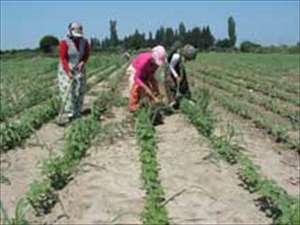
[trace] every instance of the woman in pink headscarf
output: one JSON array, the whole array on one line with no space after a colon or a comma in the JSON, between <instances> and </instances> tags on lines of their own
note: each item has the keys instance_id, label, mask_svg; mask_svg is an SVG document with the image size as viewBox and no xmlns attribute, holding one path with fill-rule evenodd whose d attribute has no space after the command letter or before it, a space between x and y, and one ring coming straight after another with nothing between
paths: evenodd
<instances>
[{"instance_id":1,"label":"woman in pink headscarf","mask_svg":"<svg viewBox=\"0 0 300 225\"><path fill-rule=\"evenodd\" d=\"M157 96L159 95L159 89L158 82L154 76L156 71L159 67L165 63L166 59L166 52L164 47L159 45L159 46L154 47L151 51L143 52L137 55L133 60L129 68L128 67L128 72L130 76L130 87L129 110L134 113L139 107L139 103L142 97L147 96L151 102L158 102Z\"/></svg>"}]
</instances>

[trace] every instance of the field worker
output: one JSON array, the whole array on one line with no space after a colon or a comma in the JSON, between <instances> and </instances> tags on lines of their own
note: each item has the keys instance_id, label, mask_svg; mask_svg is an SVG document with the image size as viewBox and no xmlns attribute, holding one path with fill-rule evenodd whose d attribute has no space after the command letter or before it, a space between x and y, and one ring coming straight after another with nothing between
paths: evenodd
<instances>
[{"instance_id":1,"label":"field worker","mask_svg":"<svg viewBox=\"0 0 300 225\"><path fill-rule=\"evenodd\" d=\"M191 94L186 74L184 63L187 61L194 60L197 54L196 49L192 46L188 44L181 48L181 43L175 43L169 56L167 60L168 64L165 74L165 78L164 83L168 100L169 105L178 109L179 105L179 97L191 98Z\"/></svg>"},{"instance_id":2,"label":"field worker","mask_svg":"<svg viewBox=\"0 0 300 225\"><path fill-rule=\"evenodd\" d=\"M59 50L59 54L60 60L58 72L59 90L60 88L61 97L63 101L65 100L63 115L64 121L68 120L69 121L76 118L80 117L80 114L83 103L84 98L84 94L86 86L85 65L89 57L90 53L90 47L88 42L83 36L83 29L82 25L76 22L71 22L68 27L68 32L66 38L60 42Z\"/></svg>"},{"instance_id":3,"label":"field worker","mask_svg":"<svg viewBox=\"0 0 300 225\"><path fill-rule=\"evenodd\" d=\"M129 98L129 111L134 112L139 108L139 104L140 100L144 97L149 97L150 101L155 103L158 102L159 88L158 82L154 76L157 69L166 62L166 52L164 47L159 45L153 48L152 50L143 52L137 55L133 60L127 71L129 78L130 97Z\"/></svg>"}]
</instances>

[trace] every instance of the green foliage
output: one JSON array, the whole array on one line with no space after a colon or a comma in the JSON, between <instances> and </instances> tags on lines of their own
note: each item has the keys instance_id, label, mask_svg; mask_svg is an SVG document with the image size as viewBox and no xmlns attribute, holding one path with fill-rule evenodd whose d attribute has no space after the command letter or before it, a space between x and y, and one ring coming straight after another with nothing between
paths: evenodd
<instances>
[{"instance_id":1,"label":"green foliage","mask_svg":"<svg viewBox=\"0 0 300 225\"><path fill-rule=\"evenodd\" d=\"M278 142L286 142L284 143L288 142L288 137L287 130L286 128L279 125L275 124L268 132L276 138L275 141Z\"/></svg>"},{"instance_id":2,"label":"green foliage","mask_svg":"<svg viewBox=\"0 0 300 225\"><path fill-rule=\"evenodd\" d=\"M216 47L218 48L225 49L226 48L230 48L231 47L231 43L229 39L221 39L223 40L218 40L216 43Z\"/></svg>"},{"instance_id":3,"label":"green foliage","mask_svg":"<svg viewBox=\"0 0 300 225\"><path fill-rule=\"evenodd\" d=\"M230 45L230 47L234 47L236 43L237 38L236 35L236 25L234 20L232 16L231 15L228 19L228 34Z\"/></svg>"},{"instance_id":4,"label":"green foliage","mask_svg":"<svg viewBox=\"0 0 300 225\"><path fill-rule=\"evenodd\" d=\"M27 202L23 199L21 199L17 202L14 214L15 215L11 218L10 219L1 201L0 199L0 223L4 225L29 225L28 221L25 218L26 213L28 210L28 202Z\"/></svg>"},{"instance_id":5,"label":"green foliage","mask_svg":"<svg viewBox=\"0 0 300 225\"><path fill-rule=\"evenodd\" d=\"M51 158L44 161L42 167L42 175L46 176L47 178L50 182L51 187L52 187L56 190L62 189L68 182L70 178L71 172L72 174L73 162L71 161L65 160L65 158L55 157Z\"/></svg>"},{"instance_id":6,"label":"green foliage","mask_svg":"<svg viewBox=\"0 0 300 225\"><path fill-rule=\"evenodd\" d=\"M117 21L115 20L110 20L110 43L111 47L115 47L118 45L119 39L118 41L117 28Z\"/></svg>"},{"instance_id":7,"label":"green foliage","mask_svg":"<svg viewBox=\"0 0 300 225\"><path fill-rule=\"evenodd\" d=\"M58 99L53 98L48 101L44 104L39 105L33 108L31 108L27 111L23 113L23 114L18 122L6 122L0 129L0 145L1 151L6 151L16 146L21 144L23 140L29 137L34 131L34 130L39 128L44 123L52 119L56 114L57 116L59 102Z\"/></svg>"},{"instance_id":8,"label":"green foliage","mask_svg":"<svg viewBox=\"0 0 300 225\"><path fill-rule=\"evenodd\" d=\"M72 125L67 131L66 138L66 143L64 147L64 153L66 160L72 160L76 161L81 159L85 154L87 148L90 144L95 134L99 128L97 124L97 122L91 115L91 117L84 119L76 120Z\"/></svg>"},{"instance_id":9,"label":"green foliage","mask_svg":"<svg viewBox=\"0 0 300 225\"><path fill-rule=\"evenodd\" d=\"M261 45L248 41L245 41L240 44L240 48L241 52L256 52L260 47L261 49Z\"/></svg>"},{"instance_id":10,"label":"green foliage","mask_svg":"<svg viewBox=\"0 0 300 225\"><path fill-rule=\"evenodd\" d=\"M180 107L182 111L182 112L186 114L190 120L195 126L203 135L207 137L211 136L212 133L214 128L214 121L215 123L214 117L211 110L209 108L209 103L210 95L208 91L208 90L203 89L205 90L199 90L198 93L195 93L196 101L195 103L191 102L187 99L183 99L183 101L181 101L181 105Z\"/></svg>"},{"instance_id":11,"label":"green foliage","mask_svg":"<svg viewBox=\"0 0 300 225\"><path fill-rule=\"evenodd\" d=\"M238 161L239 154L239 150L238 147L232 145L229 140L226 137L222 136L220 137L214 137L211 139L212 141L213 146L220 156L224 158L225 160L231 164L236 164Z\"/></svg>"},{"instance_id":12,"label":"green foliage","mask_svg":"<svg viewBox=\"0 0 300 225\"><path fill-rule=\"evenodd\" d=\"M44 36L40 41L39 44L41 50L46 53L49 53L53 51L53 48L59 45L59 40L55 36L49 35Z\"/></svg>"},{"instance_id":13,"label":"green foliage","mask_svg":"<svg viewBox=\"0 0 300 225\"><path fill-rule=\"evenodd\" d=\"M137 112L136 117L136 133L140 147L140 160L142 163L142 176L144 183L144 187L146 191L145 206L142 214L143 224L168 224L167 212L162 204L164 193L158 179L158 166L156 158L156 149L155 130L152 124L151 117L151 110L147 109L141 109Z\"/></svg>"},{"instance_id":14,"label":"green foliage","mask_svg":"<svg viewBox=\"0 0 300 225\"><path fill-rule=\"evenodd\" d=\"M248 159L246 158L242 158L240 161L241 168L239 172L239 176L240 178L243 182L243 187L252 193L258 191L261 185L261 179L258 170L259 168L255 165Z\"/></svg>"},{"instance_id":15,"label":"green foliage","mask_svg":"<svg viewBox=\"0 0 300 225\"><path fill-rule=\"evenodd\" d=\"M38 182L36 181L31 184L30 187L29 191L26 193L26 197L28 201L35 210L35 211L37 215L41 215L49 213L52 207L54 206L58 199L57 195L54 193L49 181L45 180L46 181Z\"/></svg>"},{"instance_id":16,"label":"green foliage","mask_svg":"<svg viewBox=\"0 0 300 225\"><path fill-rule=\"evenodd\" d=\"M11 185L11 183L9 179L10 178L8 178L2 174L0 174L0 184L4 184Z\"/></svg>"},{"instance_id":17,"label":"green foliage","mask_svg":"<svg viewBox=\"0 0 300 225\"><path fill-rule=\"evenodd\" d=\"M276 225L277 224L292 224L294 225L299 224L300 219L299 210L299 200L292 197L287 194L286 191L279 187L275 182L262 178L259 172L259 167L255 166L249 159L244 156L240 160L240 167L239 176L243 182L243 187L251 192L258 192L259 196L258 202L260 203L261 209L265 212L267 216L272 217Z\"/></svg>"}]
</instances>

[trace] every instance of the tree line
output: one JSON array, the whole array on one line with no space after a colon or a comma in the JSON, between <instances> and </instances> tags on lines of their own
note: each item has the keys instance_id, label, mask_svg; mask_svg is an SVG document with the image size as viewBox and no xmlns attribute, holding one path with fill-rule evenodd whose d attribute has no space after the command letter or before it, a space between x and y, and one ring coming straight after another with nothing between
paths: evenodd
<instances>
[{"instance_id":1,"label":"tree line","mask_svg":"<svg viewBox=\"0 0 300 225\"><path fill-rule=\"evenodd\" d=\"M111 49L116 48L133 49L135 50L143 48L152 47L155 45L160 44L168 48L172 46L176 41L180 41L183 44L191 44L200 50L207 50L213 46L215 42L215 38L212 33L209 26L199 27L195 27L191 29L187 29L184 23L182 22L179 24L177 29L162 26L155 31L154 33L150 32L147 34L136 29L134 33L126 36L123 39L119 38L117 30L117 21L111 20L109 24L110 26L110 36L101 41L96 38L91 38L91 44L93 49Z\"/></svg>"}]
</instances>

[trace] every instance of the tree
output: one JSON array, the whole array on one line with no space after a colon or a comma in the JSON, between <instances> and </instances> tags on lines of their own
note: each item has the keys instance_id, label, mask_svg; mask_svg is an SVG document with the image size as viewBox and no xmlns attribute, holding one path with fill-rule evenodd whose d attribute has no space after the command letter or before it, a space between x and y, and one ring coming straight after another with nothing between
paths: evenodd
<instances>
[{"instance_id":1,"label":"tree","mask_svg":"<svg viewBox=\"0 0 300 225\"><path fill-rule=\"evenodd\" d=\"M165 31L164 27L160 27L156 32L155 37L155 44L161 44L163 45L164 43Z\"/></svg>"},{"instance_id":2,"label":"tree","mask_svg":"<svg viewBox=\"0 0 300 225\"><path fill-rule=\"evenodd\" d=\"M198 27L194 27L196 28L193 28L190 34L189 40L190 39L188 43L192 45L197 48L203 49L203 42L201 29Z\"/></svg>"},{"instance_id":3,"label":"tree","mask_svg":"<svg viewBox=\"0 0 300 225\"><path fill-rule=\"evenodd\" d=\"M216 47L219 48L230 48L231 47L231 43L229 39L224 39L222 40L218 40L216 43Z\"/></svg>"},{"instance_id":4,"label":"tree","mask_svg":"<svg viewBox=\"0 0 300 225\"><path fill-rule=\"evenodd\" d=\"M236 33L235 22L232 16L231 15L228 19L228 34L230 43L230 47L234 47L236 43L237 37L236 38Z\"/></svg>"},{"instance_id":5,"label":"tree","mask_svg":"<svg viewBox=\"0 0 300 225\"><path fill-rule=\"evenodd\" d=\"M117 27L116 29L117 23L118 22L114 20L110 20L110 43L111 47L116 47L119 43L117 32Z\"/></svg>"},{"instance_id":6,"label":"tree","mask_svg":"<svg viewBox=\"0 0 300 225\"><path fill-rule=\"evenodd\" d=\"M185 41L186 33L186 28L183 22L182 21L179 25L178 30L179 40L183 43Z\"/></svg>"},{"instance_id":7,"label":"tree","mask_svg":"<svg viewBox=\"0 0 300 225\"><path fill-rule=\"evenodd\" d=\"M50 35L47 35L45 36L40 40L39 45L41 50L46 53L51 53L55 47L59 45L59 39L54 36Z\"/></svg>"},{"instance_id":8,"label":"tree","mask_svg":"<svg viewBox=\"0 0 300 225\"><path fill-rule=\"evenodd\" d=\"M202 31L203 45L203 49L206 50L207 50L214 45L215 39L210 30L209 26L205 27L204 27Z\"/></svg>"},{"instance_id":9,"label":"tree","mask_svg":"<svg viewBox=\"0 0 300 225\"><path fill-rule=\"evenodd\" d=\"M164 45L167 47L173 46L172 45L175 40L175 36L172 28L166 28L164 35L163 41L164 39Z\"/></svg>"},{"instance_id":10,"label":"tree","mask_svg":"<svg viewBox=\"0 0 300 225\"><path fill-rule=\"evenodd\" d=\"M101 43L101 48L105 50L109 48L110 46L110 39L109 39L106 37Z\"/></svg>"},{"instance_id":11,"label":"tree","mask_svg":"<svg viewBox=\"0 0 300 225\"><path fill-rule=\"evenodd\" d=\"M91 44L91 49L94 50L98 50L102 47L101 46L99 39L95 38L91 38L90 40Z\"/></svg>"},{"instance_id":12,"label":"tree","mask_svg":"<svg viewBox=\"0 0 300 225\"><path fill-rule=\"evenodd\" d=\"M149 32L147 43L147 44L149 47L153 47L155 43L155 39L154 41L152 32Z\"/></svg>"},{"instance_id":13,"label":"tree","mask_svg":"<svg viewBox=\"0 0 300 225\"><path fill-rule=\"evenodd\" d=\"M261 45L254 43L253 43L249 41L246 41L242 42L240 46L240 50L243 52L255 52L257 49L261 48Z\"/></svg>"}]
</instances>

